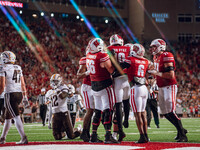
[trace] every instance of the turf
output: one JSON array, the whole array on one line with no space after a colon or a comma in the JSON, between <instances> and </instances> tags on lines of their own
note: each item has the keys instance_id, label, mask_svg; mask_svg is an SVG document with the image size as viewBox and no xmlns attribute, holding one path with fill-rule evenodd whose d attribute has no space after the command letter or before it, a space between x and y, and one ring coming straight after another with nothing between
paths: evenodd
<instances>
[{"instance_id":1,"label":"turf","mask_svg":"<svg viewBox=\"0 0 200 150\"><path fill-rule=\"evenodd\" d=\"M175 142L175 140L173 140L176 135L176 130L174 126L169 123L166 119L160 119L160 128L156 128L156 127L153 121L153 119L151 123L151 129L148 129L149 139L150 137L151 142ZM27 123L28 124L24 124L24 129L29 141L55 141L52 134L52 130L48 129L47 125L43 127L41 123L35 123L31 124ZM183 126L187 129L189 133L187 134L189 141L189 143L200 143L200 119L198 118L188 118L186 119L182 119ZM135 121L131 120L129 122L129 128L124 130L126 134L126 139L125 137L124 141L137 141L139 138L139 134L136 125ZM20 137L18 132L14 125L12 125L10 130L7 136L6 142L15 142L20 140ZM104 140L104 136L105 132L103 127L104 126L100 125L98 130L98 134L100 138L100 139ZM79 138L73 140L77 141L83 141ZM76 127L78 124L82 124L82 122L76 122ZM2 131L3 127L1 124L0 129L2 133Z\"/></svg>"}]
</instances>

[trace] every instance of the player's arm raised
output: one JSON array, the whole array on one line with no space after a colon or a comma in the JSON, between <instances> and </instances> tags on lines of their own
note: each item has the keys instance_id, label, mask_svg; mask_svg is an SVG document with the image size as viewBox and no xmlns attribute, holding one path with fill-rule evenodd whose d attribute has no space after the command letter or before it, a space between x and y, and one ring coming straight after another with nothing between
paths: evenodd
<instances>
[{"instance_id":1,"label":"player's arm raised","mask_svg":"<svg viewBox=\"0 0 200 150\"><path fill-rule=\"evenodd\" d=\"M87 72L87 68L86 65L80 65L77 73L77 78L80 79L85 77L88 76L90 72L88 70Z\"/></svg>"}]
</instances>

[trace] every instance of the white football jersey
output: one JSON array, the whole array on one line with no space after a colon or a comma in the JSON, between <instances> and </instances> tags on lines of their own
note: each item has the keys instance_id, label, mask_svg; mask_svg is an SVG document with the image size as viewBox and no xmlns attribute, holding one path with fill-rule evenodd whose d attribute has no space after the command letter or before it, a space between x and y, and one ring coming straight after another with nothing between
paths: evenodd
<instances>
[{"instance_id":1,"label":"white football jersey","mask_svg":"<svg viewBox=\"0 0 200 150\"><path fill-rule=\"evenodd\" d=\"M5 93L19 92L23 91L21 89L21 76L23 76L21 67L17 65L10 64L6 64L0 67L0 76L6 77L5 78Z\"/></svg>"},{"instance_id":2,"label":"white football jersey","mask_svg":"<svg viewBox=\"0 0 200 150\"><path fill-rule=\"evenodd\" d=\"M55 113L64 112L68 111L67 107L67 103L66 98L64 99L62 99L58 96L57 91L63 91L68 92L68 88L65 84L63 85L62 85L56 89L54 89L56 90L52 89L48 91L47 90L46 97L46 101L49 101L50 99L52 106L52 113Z\"/></svg>"},{"instance_id":3,"label":"white football jersey","mask_svg":"<svg viewBox=\"0 0 200 150\"><path fill-rule=\"evenodd\" d=\"M79 102L80 100L81 102L81 96L79 94L75 94L71 97L67 97L67 101L68 109L70 112L71 113L76 113L78 111L77 106Z\"/></svg>"}]
</instances>

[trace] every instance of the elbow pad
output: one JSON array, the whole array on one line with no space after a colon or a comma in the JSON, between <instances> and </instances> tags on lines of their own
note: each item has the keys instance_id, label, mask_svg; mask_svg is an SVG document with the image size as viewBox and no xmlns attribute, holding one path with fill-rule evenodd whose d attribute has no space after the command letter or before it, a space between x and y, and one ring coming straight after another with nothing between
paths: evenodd
<instances>
[{"instance_id":1,"label":"elbow pad","mask_svg":"<svg viewBox=\"0 0 200 150\"><path fill-rule=\"evenodd\" d=\"M169 66L165 68L164 67L164 72L169 72L175 69L174 68L173 66Z\"/></svg>"}]
</instances>

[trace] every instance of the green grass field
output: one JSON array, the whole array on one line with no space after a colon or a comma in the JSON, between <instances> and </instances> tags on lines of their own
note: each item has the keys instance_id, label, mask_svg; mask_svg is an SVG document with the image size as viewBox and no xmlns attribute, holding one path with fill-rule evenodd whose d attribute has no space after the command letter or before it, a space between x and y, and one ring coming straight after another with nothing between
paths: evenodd
<instances>
[{"instance_id":1,"label":"green grass field","mask_svg":"<svg viewBox=\"0 0 200 150\"><path fill-rule=\"evenodd\" d=\"M158 129L156 128L153 120L152 119L151 125L151 129L148 129L149 138L151 139L151 142L174 142L176 141L172 139L176 136L176 131L174 127L165 119L160 119L160 128ZM35 123L31 124L25 124L24 126L26 134L28 138L29 142L38 141L55 141L52 134L52 130L48 129L47 125L43 127L41 123ZM189 143L200 143L200 119L198 118L189 118L185 119L181 119L184 127L185 128L190 132L187 134L189 141ZM135 121L130 121L129 124L129 128L124 130L126 134L126 139L125 137L124 141L137 141L139 138L139 136ZM15 142L20 140L20 137L18 132L14 125L12 125L7 137L6 142ZM103 141L105 132L102 125L100 125L98 132L100 138L101 138ZM78 138L74 140L77 141L83 141L79 138ZM76 127L78 124L82 124L82 122L76 122ZM2 131L3 127L1 124L0 129L2 133Z\"/></svg>"}]
</instances>

